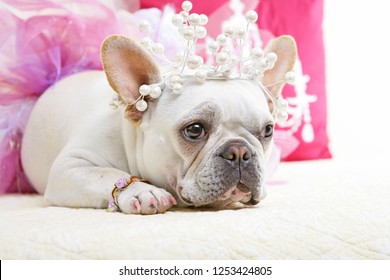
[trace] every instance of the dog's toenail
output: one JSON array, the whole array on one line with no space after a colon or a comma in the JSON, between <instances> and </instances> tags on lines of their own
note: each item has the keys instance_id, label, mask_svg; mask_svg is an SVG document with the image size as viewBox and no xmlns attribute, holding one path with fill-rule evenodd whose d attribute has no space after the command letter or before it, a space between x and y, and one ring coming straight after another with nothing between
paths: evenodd
<instances>
[{"instance_id":1,"label":"dog's toenail","mask_svg":"<svg viewBox=\"0 0 390 280\"><path fill-rule=\"evenodd\" d=\"M152 200L151 198L150 204L154 206L157 206L158 205L158 201L154 198Z\"/></svg>"},{"instance_id":2,"label":"dog's toenail","mask_svg":"<svg viewBox=\"0 0 390 280\"><path fill-rule=\"evenodd\" d=\"M140 212L141 210L140 202L137 200L134 202L135 209L136 207L137 212Z\"/></svg>"},{"instance_id":3,"label":"dog's toenail","mask_svg":"<svg viewBox=\"0 0 390 280\"><path fill-rule=\"evenodd\" d=\"M173 205L177 205L177 202L175 198L171 195L169 198L169 199Z\"/></svg>"},{"instance_id":4,"label":"dog's toenail","mask_svg":"<svg viewBox=\"0 0 390 280\"><path fill-rule=\"evenodd\" d=\"M168 204L167 200L163 197L161 197L161 203L163 206L167 206Z\"/></svg>"}]
</instances>

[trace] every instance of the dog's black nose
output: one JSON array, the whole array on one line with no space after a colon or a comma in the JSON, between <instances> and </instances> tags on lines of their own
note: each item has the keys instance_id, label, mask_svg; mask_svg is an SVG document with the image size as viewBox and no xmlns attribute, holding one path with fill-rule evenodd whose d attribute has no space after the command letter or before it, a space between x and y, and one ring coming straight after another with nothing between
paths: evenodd
<instances>
[{"instance_id":1,"label":"dog's black nose","mask_svg":"<svg viewBox=\"0 0 390 280\"><path fill-rule=\"evenodd\" d=\"M220 155L222 157L227 160L233 164L238 165L242 165L249 161L252 157L252 153L250 149L246 143L242 141L238 140L235 140L228 142L222 151Z\"/></svg>"}]
</instances>

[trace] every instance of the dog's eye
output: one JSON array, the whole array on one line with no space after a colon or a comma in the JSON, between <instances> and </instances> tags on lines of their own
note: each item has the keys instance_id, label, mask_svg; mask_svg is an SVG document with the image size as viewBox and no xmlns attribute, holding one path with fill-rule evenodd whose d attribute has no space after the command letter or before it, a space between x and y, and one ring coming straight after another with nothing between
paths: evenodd
<instances>
[{"instance_id":1,"label":"dog's eye","mask_svg":"<svg viewBox=\"0 0 390 280\"><path fill-rule=\"evenodd\" d=\"M196 140L200 139L204 137L206 133L203 127L200 123L194 123L184 128L183 133L186 138L190 140Z\"/></svg>"},{"instance_id":2,"label":"dog's eye","mask_svg":"<svg viewBox=\"0 0 390 280\"><path fill-rule=\"evenodd\" d=\"M270 124L268 124L265 128L265 133L264 137L268 137L272 136L274 128L274 126Z\"/></svg>"}]
</instances>

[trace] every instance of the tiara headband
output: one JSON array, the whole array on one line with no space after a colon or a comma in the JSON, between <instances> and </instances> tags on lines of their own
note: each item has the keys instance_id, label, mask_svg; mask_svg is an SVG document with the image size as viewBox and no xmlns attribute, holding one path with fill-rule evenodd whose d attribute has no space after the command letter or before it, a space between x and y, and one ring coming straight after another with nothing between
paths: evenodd
<instances>
[{"instance_id":1,"label":"tiara headband","mask_svg":"<svg viewBox=\"0 0 390 280\"><path fill-rule=\"evenodd\" d=\"M164 53L164 47L162 44L153 42L150 37L146 37L141 41L141 45L164 62L169 65L168 71L163 77L161 82L153 84L144 84L140 86L139 91L140 95L138 99L130 105L134 105L138 111L145 111L148 105L144 98L147 96L156 99L160 97L165 87L169 88L173 94L180 94L183 89L183 81L188 78L194 79L201 84L209 80L248 80L253 81L258 84L267 96L274 103L273 116L276 122L282 122L288 119L287 109L288 105L286 100L280 97L277 100L267 88L281 82L293 84L295 80L295 73L291 71L287 72L282 80L270 85L263 85L262 81L265 72L273 68L277 60L277 56L273 51L265 54L263 49L259 47L251 47L248 55L243 54L247 39L250 25L256 22L258 18L258 14L254 10L249 11L245 14L246 26L233 28L234 27L228 27L224 29L223 33L218 35L215 40L208 42L207 48L211 55L212 65L205 64L203 58L195 53L195 49L198 39L204 39L207 35L207 30L204 26L208 21L208 17L203 14L190 13L193 5L189 0L182 3L182 11L172 17L172 22L177 28L181 37L184 41L185 45L185 49L177 52L174 60L169 60ZM149 32L149 23L146 21L142 21L139 27L142 32Z\"/></svg>"}]
</instances>

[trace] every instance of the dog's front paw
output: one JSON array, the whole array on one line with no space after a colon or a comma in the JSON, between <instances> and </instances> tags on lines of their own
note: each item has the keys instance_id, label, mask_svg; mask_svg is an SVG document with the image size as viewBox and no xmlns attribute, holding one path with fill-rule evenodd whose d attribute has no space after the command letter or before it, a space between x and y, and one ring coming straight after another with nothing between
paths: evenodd
<instances>
[{"instance_id":1,"label":"dog's front paw","mask_svg":"<svg viewBox=\"0 0 390 280\"><path fill-rule=\"evenodd\" d=\"M163 213L172 207L177 204L176 200L170 193L165 190L146 183L140 182L136 182L130 187L124 191L118 196L117 200L120 208L122 212L129 214L143 214L148 215L152 214Z\"/></svg>"}]
</instances>

